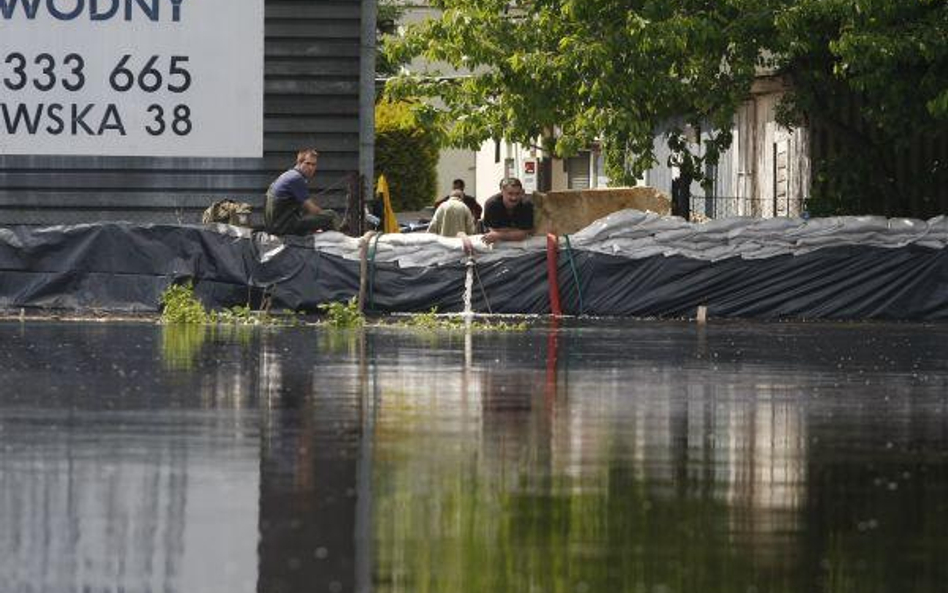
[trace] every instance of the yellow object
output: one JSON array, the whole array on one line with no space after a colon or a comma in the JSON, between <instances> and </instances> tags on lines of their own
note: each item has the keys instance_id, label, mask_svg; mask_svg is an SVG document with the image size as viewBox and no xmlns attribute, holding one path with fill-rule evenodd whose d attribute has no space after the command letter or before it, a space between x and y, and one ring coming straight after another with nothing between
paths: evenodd
<instances>
[{"instance_id":1,"label":"yellow object","mask_svg":"<svg viewBox=\"0 0 948 593\"><path fill-rule=\"evenodd\" d=\"M400 233L399 226L395 214L391 204L390 193L387 181L384 175L380 175L377 184L377 194L382 194L384 210L384 225L382 229L384 233Z\"/></svg>"}]
</instances>

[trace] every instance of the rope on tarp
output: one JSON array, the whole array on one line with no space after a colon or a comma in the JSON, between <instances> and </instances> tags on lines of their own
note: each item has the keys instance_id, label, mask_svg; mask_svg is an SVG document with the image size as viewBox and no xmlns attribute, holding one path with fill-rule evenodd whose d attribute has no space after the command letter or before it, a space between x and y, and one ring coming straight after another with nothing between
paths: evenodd
<instances>
[{"instance_id":1,"label":"rope on tarp","mask_svg":"<svg viewBox=\"0 0 948 593\"><path fill-rule=\"evenodd\" d=\"M369 241L376 233L373 231L368 231L361 237L359 242L360 258L360 275L358 301L358 309L360 313L364 313L367 287L368 249Z\"/></svg>"},{"instance_id":2,"label":"rope on tarp","mask_svg":"<svg viewBox=\"0 0 948 593\"><path fill-rule=\"evenodd\" d=\"M548 232L547 237L546 255L547 265L547 274L550 308L551 312L554 317L558 317L562 316L559 288L557 263L558 257L558 240L556 235Z\"/></svg>"},{"instance_id":3,"label":"rope on tarp","mask_svg":"<svg viewBox=\"0 0 948 593\"><path fill-rule=\"evenodd\" d=\"M575 264L569 235L565 233L564 237L566 244L566 250L567 258L570 268L572 277L576 288L579 305L579 315L584 315L584 302L582 290L577 270Z\"/></svg>"},{"instance_id":4,"label":"rope on tarp","mask_svg":"<svg viewBox=\"0 0 948 593\"><path fill-rule=\"evenodd\" d=\"M368 251L368 306L370 310L374 308L374 291L376 270L375 261L378 248L378 243L383 233L378 233L374 235L374 242L372 242Z\"/></svg>"}]
</instances>

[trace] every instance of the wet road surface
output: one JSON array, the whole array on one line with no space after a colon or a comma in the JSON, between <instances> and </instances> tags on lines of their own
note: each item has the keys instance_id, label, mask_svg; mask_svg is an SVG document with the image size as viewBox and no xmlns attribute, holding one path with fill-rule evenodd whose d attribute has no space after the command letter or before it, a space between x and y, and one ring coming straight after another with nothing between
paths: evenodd
<instances>
[{"instance_id":1,"label":"wet road surface","mask_svg":"<svg viewBox=\"0 0 948 593\"><path fill-rule=\"evenodd\" d=\"M1 323L0 340L0 592L484 592L943 592L948 578L948 326L904 324L781 324L573 321L552 329L546 321L525 332L450 333L384 328L366 330L190 328L129 324Z\"/></svg>"}]
</instances>

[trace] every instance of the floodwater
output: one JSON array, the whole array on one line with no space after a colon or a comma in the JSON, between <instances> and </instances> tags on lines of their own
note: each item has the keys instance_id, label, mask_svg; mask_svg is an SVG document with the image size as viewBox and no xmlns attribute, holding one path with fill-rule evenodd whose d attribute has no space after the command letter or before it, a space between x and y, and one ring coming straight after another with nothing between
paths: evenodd
<instances>
[{"instance_id":1,"label":"floodwater","mask_svg":"<svg viewBox=\"0 0 948 593\"><path fill-rule=\"evenodd\" d=\"M948 326L904 324L681 323L614 321L539 323L525 332L450 333L400 329L205 329L134 324L0 323L0 593L399 592L698 592L944 592L948 577Z\"/></svg>"}]
</instances>

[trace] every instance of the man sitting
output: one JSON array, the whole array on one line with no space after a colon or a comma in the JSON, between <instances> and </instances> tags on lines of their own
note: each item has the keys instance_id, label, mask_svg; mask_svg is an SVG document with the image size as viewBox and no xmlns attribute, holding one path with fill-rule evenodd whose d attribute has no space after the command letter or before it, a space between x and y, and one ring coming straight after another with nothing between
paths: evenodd
<instances>
[{"instance_id":1,"label":"man sitting","mask_svg":"<svg viewBox=\"0 0 948 593\"><path fill-rule=\"evenodd\" d=\"M278 235L304 235L325 230L337 230L340 226L340 219L334 211L321 209L313 199L309 197L308 181L313 178L317 166L318 152L313 149L305 149L298 152L295 167L281 174L270 186L267 192L265 211L265 229L268 233Z\"/></svg>"},{"instance_id":2,"label":"man sitting","mask_svg":"<svg viewBox=\"0 0 948 593\"><path fill-rule=\"evenodd\" d=\"M501 181L501 192L489 198L484 207L484 226L489 230L483 237L484 242L490 244L500 241L522 241L531 235L533 230L533 204L524 199L524 190L519 179L510 176Z\"/></svg>"}]
</instances>

